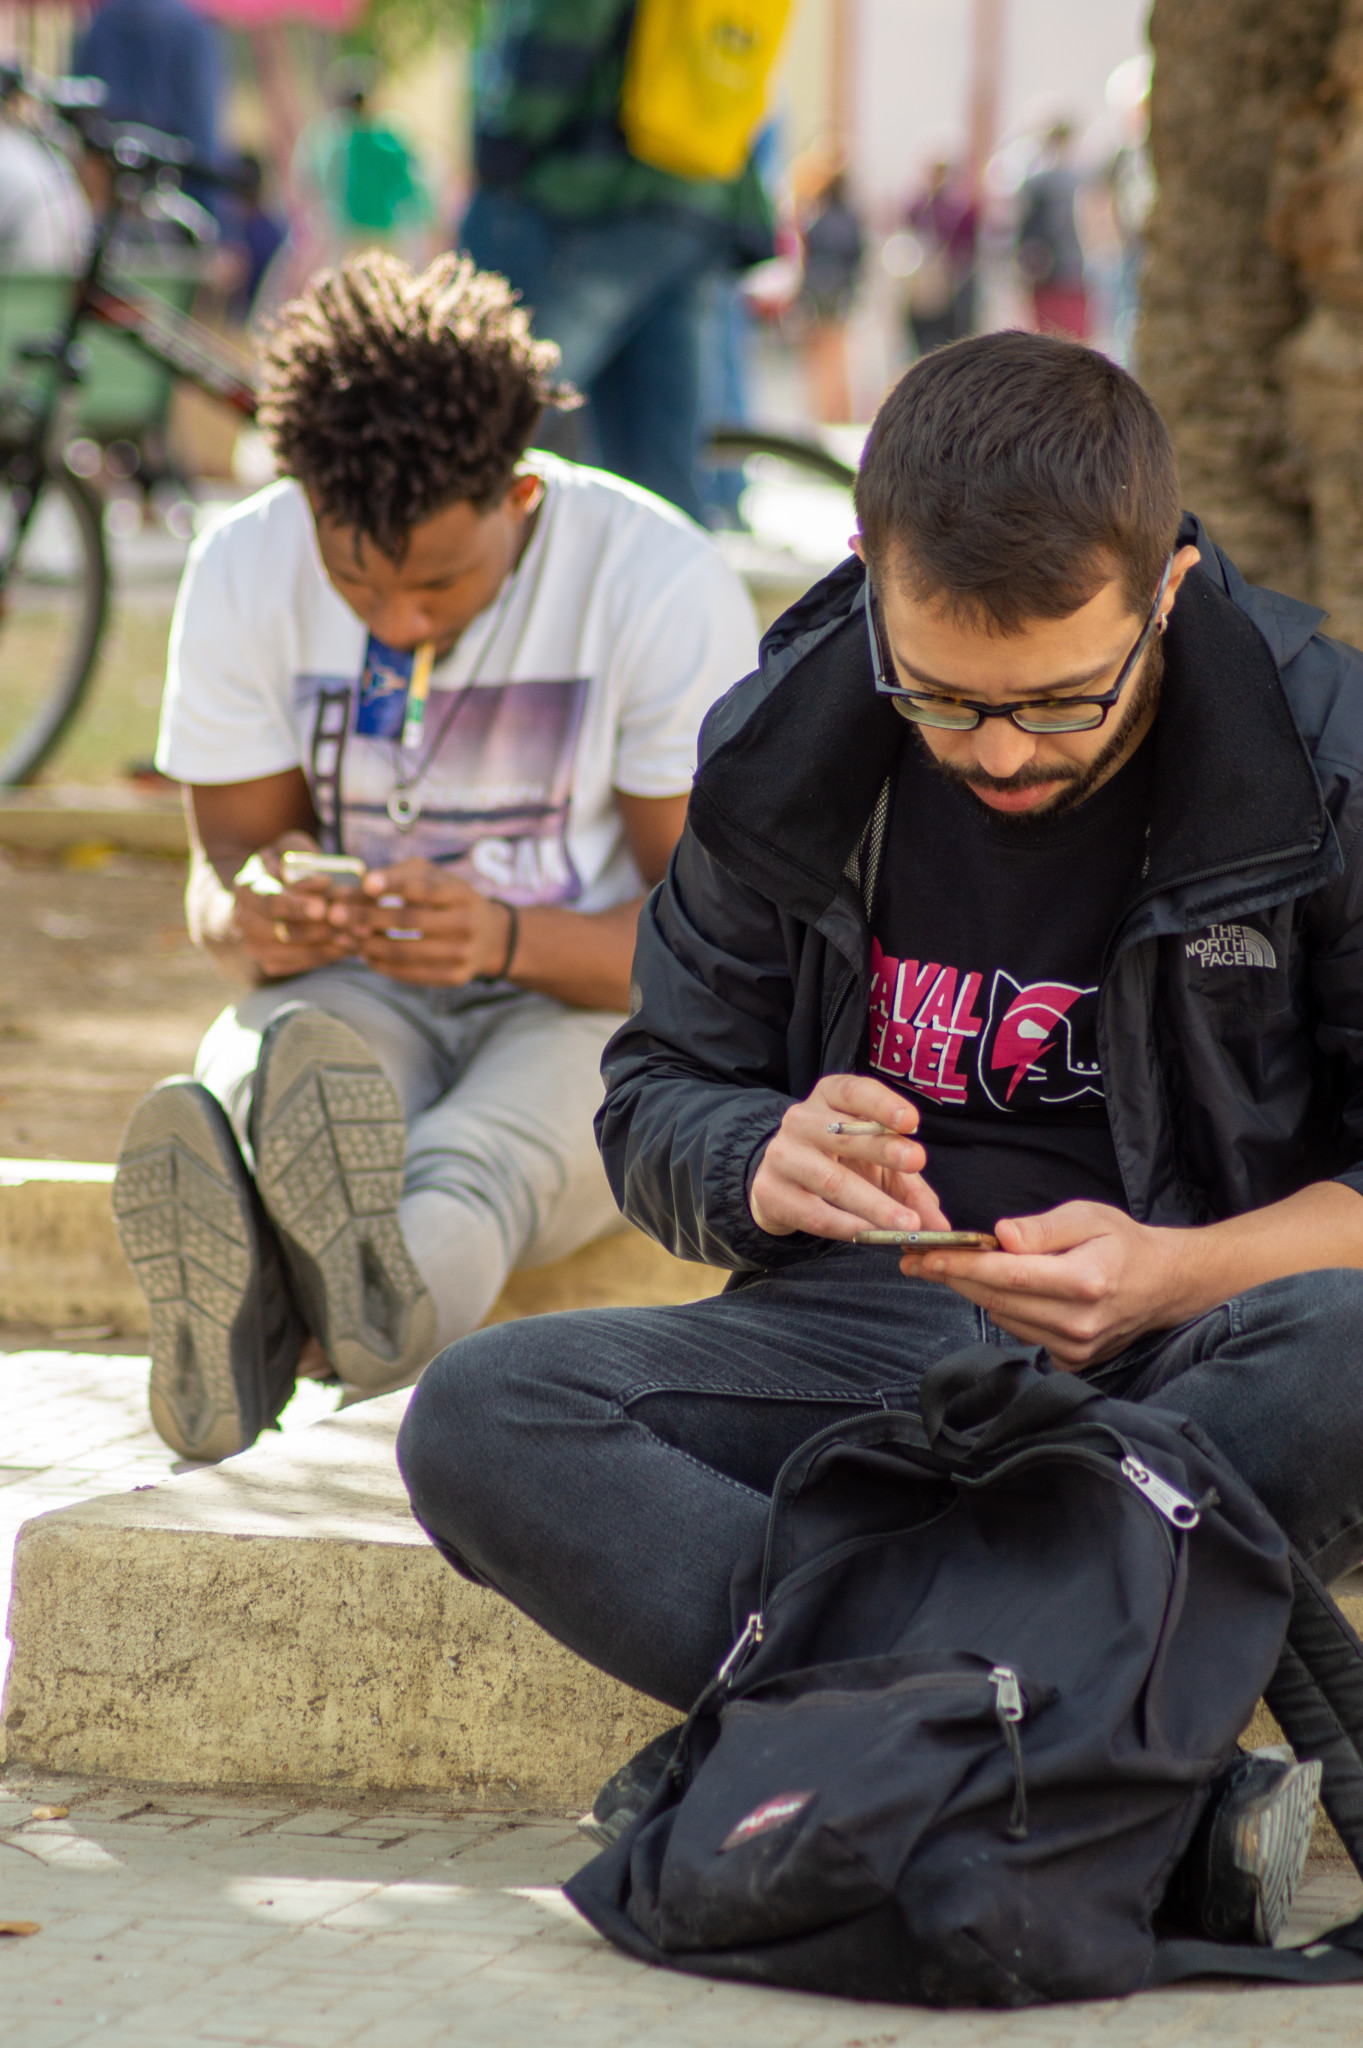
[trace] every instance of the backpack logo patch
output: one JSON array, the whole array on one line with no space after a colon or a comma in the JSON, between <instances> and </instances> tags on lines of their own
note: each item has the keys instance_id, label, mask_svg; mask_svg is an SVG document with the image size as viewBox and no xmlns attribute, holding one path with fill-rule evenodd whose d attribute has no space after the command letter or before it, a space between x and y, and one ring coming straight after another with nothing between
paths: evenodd
<instances>
[{"instance_id":1,"label":"backpack logo patch","mask_svg":"<svg viewBox=\"0 0 1363 2048\"><path fill-rule=\"evenodd\" d=\"M1252 927L1240 924L1215 924L1185 943L1185 956L1205 968L1253 967L1271 969L1277 966L1276 952L1269 940Z\"/></svg>"},{"instance_id":2,"label":"backpack logo patch","mask_svg":"<svg viewBox=\"0 0 1363 2048\"><path fill-rule=\"evenodd\" d=\"M719 1845L718 1853L723 1854L759 1836L782 1826L800 1814L816 1796L813 1790L784 1793L766 1801L740 1820Z\"/></svg>"}]
</instances>

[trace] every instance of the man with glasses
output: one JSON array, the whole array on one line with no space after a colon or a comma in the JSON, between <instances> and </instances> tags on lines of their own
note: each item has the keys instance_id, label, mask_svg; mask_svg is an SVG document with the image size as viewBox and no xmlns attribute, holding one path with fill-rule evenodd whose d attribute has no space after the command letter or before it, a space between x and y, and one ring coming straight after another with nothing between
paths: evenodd
<instances>
[{"instance_id":1,"label":"man with glasses","mask_svg":"<svg viewBox=\"0 0 1363 2048\"><path fill-rule=\"evenodd\" d=\"M410 1408L399 1451L418 1517L455 1565L493 1585L597 1665L684 1710L725 1655L733 1563L757 1540L782 1460L822 1425L878 1404L913 1407L922 1369L962 1344L1024 1340L1125 1398L1166 1400L1218 1442L1322 1577L1363 1558L1363 657L1318 635L1319 611L1247 584L1181 506L1167 432L1138 384L1098 353L1051 337L999 333L950 346L916 364L884 403L861 463L855 553L766 635L760 668L709 713L684 838L641 920L630 1018L608 1046L598 1135L625 1215L680 1255L731 1269L726 1293L693 1306L589 1312L477 1333L436 1360ZM1277 1835L1288 1882L1257 1865L1244 1811L1218 1837L1248 1868L1262 1940L1306 1850L1298 1765L1255 1761L1252 1799L1297 1803ZM597 1801L597 1825L618 1827L663 1766L644 1755ZM992 1232L997 1249L874 1249L861 1232Z\"/></svg>"}]
</instances>

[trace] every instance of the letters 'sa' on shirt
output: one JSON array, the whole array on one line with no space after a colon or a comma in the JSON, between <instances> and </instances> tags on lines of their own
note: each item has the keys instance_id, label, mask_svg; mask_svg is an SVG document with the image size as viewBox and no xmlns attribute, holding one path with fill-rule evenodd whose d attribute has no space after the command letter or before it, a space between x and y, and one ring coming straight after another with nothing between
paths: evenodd
<instances>
[{"instance_id":1,"label":"letters 'sa' on shirt","mask_svg":"<svg viewBox=\"0 0 1363 2048\"><path fill-rule=\"evenodd\" d=\"M375 641L323 573L306 498L292 480L270 486L210 526L195 542L176 605L157 759L163 773L191 784L250 780L302 765L335 845L375 866L416 854L442 863L485 892L518 903L565 903L592 912L627 900L641 888L612 790L651 798L684 794L691 784L700 722L714 700L757 663L757 627L745 588L710 539L671 506L615 478L535 452L528 460L547 484L536 527L515 576L432 671L419 744L405 753L400 742L411 656ZM393 825L386 803L417 762L420 815L407 833Z\"/></svg>"},{"instance_id":2,"label":"letters 'sa' on shirt","mask_svg":"<svg viewBox=\"0 0 1363 2048\"><path fill-rule=\"evenodd\" d=\"M991 1228L1000 1217L1038 1213L1070 1198L1127 1206L1107 1117L1097 1038L1098 989L1105 946L1137 881L1144 852L1152 751L1144 743L1118 773L1074 810L1051 821L1000 815L944 778L916 734L909 735L895 780L872 916L872 975L867 1072L899 1089L919 1107L928 1178L954 1228Z\"/></svg>"}]
</instances>

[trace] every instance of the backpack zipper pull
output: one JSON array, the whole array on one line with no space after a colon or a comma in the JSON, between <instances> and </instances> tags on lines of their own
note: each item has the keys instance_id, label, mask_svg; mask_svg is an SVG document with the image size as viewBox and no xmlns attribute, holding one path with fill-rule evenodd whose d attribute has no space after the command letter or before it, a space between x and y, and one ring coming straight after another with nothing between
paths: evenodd
<instances>
[{"instance_id":1,"label":"backpack zipper pull","mask_svg":"<svg viewBox=\"0 0 1363 2048\"><path fill-rule=\"evenodd\" d=\"M1028 1835L1026 1790L1018 1725L1026 1716L1026 1703L1017 1674L1012 1668L1000 1665L992 1669L989 1676L995 1690L995 1711L1007 1745L1014 1778L1014 1799L1005 1835L1010 1841L1023 1841Z\"/></svg>"},{"instance_id":2,"label":"backpack zipper pull","mask_svg":"<svg viewBox=\"0 0 1363 2048\"><path fill-rule=\"evenodd\" d=\"M1200 1522L1200 1508L1154 1473L1133 1455L1128 1454L1121 1461L1120 1471L1164 1517L1179 1529L1191 1529Z\"/></svg>"},{"instance_id":3,"label":"backpack zipper pull","mask_svg":"<svg viewBox=\"0 0 1363 2048\"><path fill-rule=\"evenodd\" d=\"M716 1673L716 1683L723 1684L738 1671L751 1648L761 1643L764 1632L763 1614L759 1611L749 1615L743 1629Z\"/></svg>"},{"instance_id":4,"label":"backpack zipper pull","mask_svg":"<svg viewBox=\"0 0 1363 2048\"><path fill-rule=\"evenodd\" d=\"M995 1711L1001 1720L1017 1723L1025 1717L1025 1703L1017 1674L1009 1667L995 1666L989 1674L996 1691Z\"/></svg>"}]
</instances>

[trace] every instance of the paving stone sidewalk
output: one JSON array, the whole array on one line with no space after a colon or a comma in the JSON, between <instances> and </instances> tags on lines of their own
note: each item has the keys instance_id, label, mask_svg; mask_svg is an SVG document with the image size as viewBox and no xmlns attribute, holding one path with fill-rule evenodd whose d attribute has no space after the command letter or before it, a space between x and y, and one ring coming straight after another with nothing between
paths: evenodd
<instances>
[{"instance_id":1,"label":"paving stone sidewalk","mask_svg":"<svg viewBox=\"0 0 1363 2048\"><path fill-rule=\"evenodd\" d=\"M260 2048L423 2048L440 2042L490 2048L704 2048L740 2040L746 2048L1039 2048L1161 2048L1174 2043L1266 2048L1363 2040L1363 2000L1356 1985L1319 1992L1212 1987L1017 2014L933 2013L707 1983L637 1965L605 1948L556 1889L585 1856L580 1837L560 1818L476 1816L412 1808L309 1809L280 1802L147 1792L11 1777L0 1791L0 1917L37 1920L41 1932L0 1942L0 2031L7 2048L178 2048L178 2044L262 2044ZM1311 1879L1295 1916L1297 1939L1350 1909L1359 1887L1328 1872ZM63 1819L32 1819L34 1806L70 1805Z\"/></svg>"},{"instance_id":2,"label":"paving stone sidewalk","mask_svg":"<svg viewBox=\"0 0 1363 2048\"><path fill-rule=\"evenodd\" d=\"M468 1814L433 1801L348 1803L342 1808L275 1795L231 1797L48 1779L14 1768L0 1777L0 1919L38 1922L37 1934L0 1938L0 2040L5 2048L189 2048L189 2044L282 2048L636 2048L706 2048L741 2041L746 2048L950 2048L1312 2048L1363 2042L1363 1992L1351 1985L1317 1993L1210 1985L1134 1999L1013 2014L933 2013L717 1985L645 1968L613 1953L576 1917L557 1887L589 1852L564 1816ZM174 1461L145 1424L145 1359L50 1348L0 1351L0 1550L6 1571L12 1531L27 1513L165 1476ZM1350 1872L1325 1865L1310 1873L1288 1933L1298 1941L1363 1906L1363 1890ZM299 1428L334 1404L334 1393L307 1387L286 1425ZM64 1817L35 1818L35 1807L64 1807Z\"/></svg>"}]
</instances>

